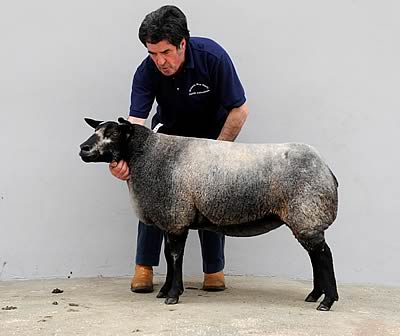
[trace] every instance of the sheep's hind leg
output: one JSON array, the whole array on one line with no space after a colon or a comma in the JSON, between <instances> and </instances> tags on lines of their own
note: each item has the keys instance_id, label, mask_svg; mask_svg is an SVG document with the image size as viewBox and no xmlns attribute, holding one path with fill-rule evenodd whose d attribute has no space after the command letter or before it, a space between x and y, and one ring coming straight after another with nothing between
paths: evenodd
<instances>
[{"instance_id":1,"label":"sheep's hind leg","mask_svg":"<svg viewBox=\"0 0 400 336\"><path fill-rule=\"evenodd\" d=\"M335 301L339 298L337 290L336 281L334 273L333 260L331 251L324 238L321 239L300 240L301 244L309 253L313 268L314 282L314 288L311 293L307 296L306 301L309 302L316 302L322 294L326 294L324 298L317 308L317 310L324 311L329 311Z\"/></svg>"},{"instance_id":2,"label":"sheep's hind leg","mask_svg":"<svg viewBox=\"0 0 400 336\"><path fill-rule=\"evenodd\" d=\"M167 278L165 283L161 289L157 297L161 297L165 298L165 304L175 304L179 302L179 297L184 291L182 276L182 271L184 248L188 233L188 230L186 230L181 234L177 235L168 233L166 233L165 240L165 255L167 262Z\"/></svg>"},{"instance_id":3,"label":"sheep's hind leg","mask_svg":"<svg viewBox=\"0 0 400 336\"><path fill-rule=\"evenodd\" d=\"M321 266L319 264L319 260L315 253L311 253L309 250L309 254L311 261L313 272L313 289L310 294L306 297L305 301L308 302L317 302L319 298L323 295L324 291L323 290L323 281L322 276L323 278Z\"/></svg>"}]
</instances>

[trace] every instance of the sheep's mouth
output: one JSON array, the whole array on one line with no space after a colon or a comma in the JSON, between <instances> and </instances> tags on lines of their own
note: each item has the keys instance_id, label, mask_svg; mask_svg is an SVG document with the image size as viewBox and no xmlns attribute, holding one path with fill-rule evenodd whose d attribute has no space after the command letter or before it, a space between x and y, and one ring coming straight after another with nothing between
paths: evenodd
<instances>
[{"instance_id":1,"label":"sheep's mouth","mask_svg":"<svg viewBox=\"0 0 400 336\"><path fill-rule=\"evenodd\" d=\"M90 162L102 162L109 163L113 161L113 160L117 161L121 160L118 158L114 158L112 154L113 153L88 152L81 150L79 154L82 160L87 163Z\"/></svg>"},{"instance_id":2,"label":"sheep's mouth","mask_svg":"<svg viewBox=\"0 0 400 336\"><path fill-rule=\"evenodd\" d=\"M81 158L84 162L94 162L98 161L99 155L95 153L90 153L90 154L81 150L79 153L79 154Z\"/></svg>"}]
</instances>

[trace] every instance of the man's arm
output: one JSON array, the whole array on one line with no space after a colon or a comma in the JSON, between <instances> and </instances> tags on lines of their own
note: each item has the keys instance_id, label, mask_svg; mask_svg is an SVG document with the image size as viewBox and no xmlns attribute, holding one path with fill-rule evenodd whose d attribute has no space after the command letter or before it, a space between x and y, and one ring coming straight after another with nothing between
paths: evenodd
<instances>
[{"instance_id":1,"label":"man's arm","mask_svg":"<svg viewBox=\"0 0 400 336\"><path fill-rule=\"evenodd\" d=\"M239 107L234 108L230 111L223 127L217 139L218 140L230 141L234 141L240 132L240 131L246 120L248 113L247 103L245 103Z\"/></svg>"},{"instance_id":2,"label":"man's arm","mask_svg":"<svg viewBox=\"0 0 400 336\"><path fill-rule=\"evenodd\" d=\"M122 160L118 162L114 161L109 164L109 168L112 175L121 180L125 180L129 179L130 172L129 171L128 163ZM146 120L147 119L138 118L130 116L129 116L127 120L133 124L135 124L144 125Z\"/></svg>"},{"instance_id":3,"label":"man's arm","mask_svg":"<svg viewBox=\"0 0 400 336\"><path fill-rule=\"evenodd\" d=\"M134 117L132 116L128 116L127 120L133 124L135 124L144 125L146 120L146 119Z\"/></svg>"}]
</instances>

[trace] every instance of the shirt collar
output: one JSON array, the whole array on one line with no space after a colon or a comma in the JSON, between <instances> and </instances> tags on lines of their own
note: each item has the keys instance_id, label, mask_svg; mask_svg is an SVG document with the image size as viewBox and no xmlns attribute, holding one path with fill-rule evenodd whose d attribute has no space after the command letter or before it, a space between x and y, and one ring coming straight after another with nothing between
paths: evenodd
<instances>
[{"instance_id":1,"label":"shirt collar","mask_svg":"<svg viewBox=\"0 0 400 336\"><path fill-rule=\"evenodd\" d=\"M184 67L188 69L193 69L194 67L194 62L193 55L192 46L189 39L188 43L187 44L185 56L185 62Z\"/></svg>"}]
</instances>

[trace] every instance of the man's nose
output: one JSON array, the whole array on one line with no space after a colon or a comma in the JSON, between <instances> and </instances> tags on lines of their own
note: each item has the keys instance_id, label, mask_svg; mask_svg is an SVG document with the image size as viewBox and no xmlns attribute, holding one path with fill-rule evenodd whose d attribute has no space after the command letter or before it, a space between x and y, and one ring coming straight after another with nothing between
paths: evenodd
<instances>
[{"instance_id":1,"label":"man's nose","mask_svg":"<svg viewBox=\"0 0 400 336\"><path fill-rule=\"evenodd\" d=\"M157 57L157 61L156 59L158 65L161 66L163 66L164 65L166 61L164 57L162 55L158 55Z\"/></svg>"}]
</instances>

